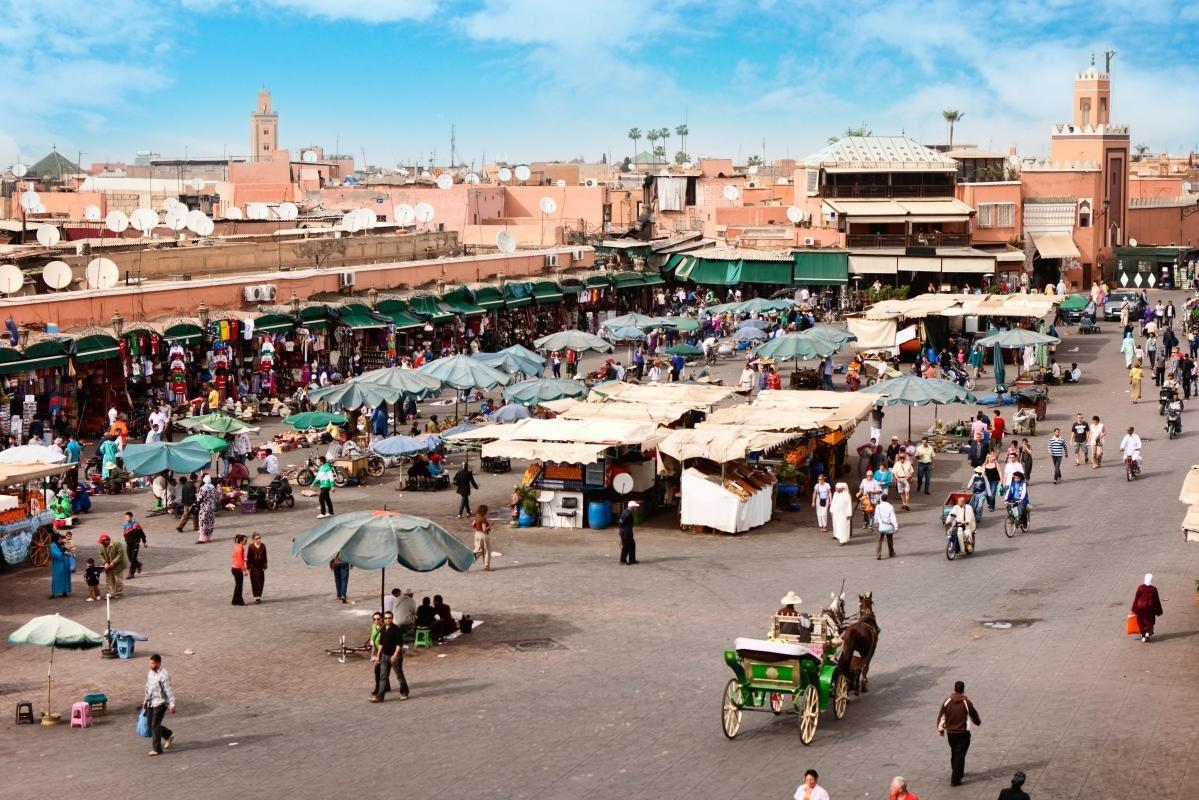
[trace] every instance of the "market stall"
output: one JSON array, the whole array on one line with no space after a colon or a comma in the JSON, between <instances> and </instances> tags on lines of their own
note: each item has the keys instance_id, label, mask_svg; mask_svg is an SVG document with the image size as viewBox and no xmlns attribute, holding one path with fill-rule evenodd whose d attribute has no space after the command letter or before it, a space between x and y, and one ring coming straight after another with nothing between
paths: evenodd
<instances>
[{"instance_id":1,"label":"market stall","mask_svg":"<svg viewBox=\"0 0 1199 800\"><path fill-rule=\"evenodd\" d=\"M44 483L47 478L61 475L75 467L70 464L25 463L21 464L0 464L0 553L5 564L17 564L27 559L35 566L45 566L49 559L49 547L55 516L47 507Z\"/></svg>"}]
</instances>

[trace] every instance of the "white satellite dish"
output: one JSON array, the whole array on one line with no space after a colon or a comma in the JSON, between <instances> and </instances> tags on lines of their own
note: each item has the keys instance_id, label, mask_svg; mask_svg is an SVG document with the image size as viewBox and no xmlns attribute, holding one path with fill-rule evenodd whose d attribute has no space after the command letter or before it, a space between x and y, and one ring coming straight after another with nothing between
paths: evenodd
<instances>
[{"instance_id":1,"label":"white satellite dish","mask_svg":"<svg viewBox=\"0 0 1199 800\"><path fill-rule=\"evenodd\" d=\"M224 217L228 220L240 220L244 218L244 215L240 207L232 206L224 211Z\"/></svg>"},{"instance_id":2,"label":"white satellite dish","mask_svg":"<svg viewBox=\"0 0 1199 800\"><path fill-rule=\"evenodd\" d=\"M58 228L46 225L39 228L36 235L37 241L45 247L52 247L60 242L61 236Z\"/></svg>"},{"instance_id":3,"label":"white satellite dish","mask_svg":"<svg viewBox=\"0 0 1199 800\"><path fill-rule=\"evenodd\" d=\"M188 210L184 206L174 206L165 214L164 223L167 227L176 232L181 231L187 227Z\"/></svg>"},{"instance_id":4,"label":"white satellite dish","mask_svg":"<svg viewBox=\"0 0 1199 800\"><path fill-rule=\"evenodd\" d=\"M202 235L201 230L204 226L204 222L207 218L200 210L193 210L188 213L186 219L186 227L196 233Z\"/></svg>"},{"instance_id":5,"label":"white satellite dish","mask_svg":"<svg viewBox=\"0 0 1199 800\"><path fill-rule=\"evenodd\" d=\"M24 278L23 274L19 268L12 264L6 264L0 267L0 293L7 294L11 294L20 290L23 286L24 282Z\"/></svg>"},{"instance_id":6,"label":"white satellite dish","mask_svg":"<svg viewBox=\"0 0 1199 800\"><path fill-rule=\"evenodd\" d=\"M157 213L151 209L147 208L138 208L133 211L130 216L130 224L137 230L145 234L152 232L159 224L159 219Z\"/></svg>"},{"instance_id":7,"label":"white satellite dish","mask_svg":"<svg viewBox=\"0 0 1199 800\"><path fill-rule=\"evenodd\" d=\"M270 218L270 207L264 203L252 203L247 206L247 216L253 220L266 220Z\"/></svg>"},{"instance_id":8,"label":"white satellite dish","mask_svg":"<svg viewBox=\"0 0 1199 800\"><path fill-rule=\"evenodd\" d=\"M205 217L199 223L198 227L195 231L199 236L206 237L212 235L215 229L215 224L212 219Z\"/></svg>"},{"instance_id":9,"label":"white satellite dish","mask_svg":"<svg viewBox=\"0 0 1199 800\"><path fill-rule=\"evenodd\" d=\"M101 220L101 211L99 207L95 205L89 205L85 207L83 214L85 221L89 221L96 222Z\"/></svg>"},{"instance_id":10,"label":"white satellite dish","mask_svg":"<svg viewBox=\"0 0 1199 800\"><path fill-rule=\"evenodd\" d=\"M355 209L344 214L339 225L346 231L352 233L361 230L362 224L362 219Z\"/></svg>"},{"instance_id":11,"label":"white satellite dish","mask_svg":"<svg viewBox=\"0 0 1199 800\"><path fill-rule=\"evenodd\" d=\"M658 174L661 177L669 177L670 173L668 169L662 167Z\"/></svg>"},{"instance_id":12,"label":"white satellite dish","mask_svg":"<svg viewBox=\"0 0 1199 800\"><path fill-rule=\"evenodd\" d=\"M408 169L402 167L398 169L398 174L403 177L406 177L410 174Z\"/></svg>"},{"instance_id":13,"label":"white satellite dish","mask_svg":"<svg viewBox=\"0 0 1199 800\"><path fill-rule=\"evenodd\" d=\"M1137 244L1137 240L1134 238L1129 238L1128 243L1129 247L1133 247L1134 248L1138 246Z\"/></svg>"},{"instance_id":14,"label":"white satellite dish","mask_svg":"<svg viewBox=\"0 0 1199 800\"><path fill-rule=\"evenodd\" d=\"M515 168L514 174L517 180L523 182L528 180L531 176L531 172L528 166L524 165L520 165Z\"/></svg>"},{"instance_id":15,"label":"white satellite dish","mask_svg":"<svg viewBox=\"0 0 1199 800\"><path fill-rule=\"evenodd\" d=\"M509 168L505 167L498 170L497 177L499 181L504 182L510 181L512 178L512 172Z\"/></svg>"},{"instance_id":16,"label":"white satellite dish","mask_svg":"<svg viewBox=\"0 0 1199 800\"><path fill-rule=\"evenodd\" d=\"M779 177L776 181L776 185L788 185L788 179L784 177Z\"/></svg>"},{"instance_id":17,"label":"white satellite dish","mask_svg":"<svg viewBox=\"0 0 1199 800\"><path fill-rule=\"evenodd\" d=\"M517 243L515 237L508 231L504 230L499 232L496 237L496 243L497 247L501 253L509 254L515 252L517 247Z\"/></svg>"},{"instance_id":18,"label":"white satellite dish","mask_svg":"<svg viewBox=\"0 0 1199 800\"><path fill-rule=\"evenodd\" d=\"M394 207L392 215L393 220L400 226L410 226L415 220L415 211L412 205L403 203Z\"/></svg>"},{"instance_id":19,"label":"white satellite dish","mask_svg":"<svg viewBox=\"0 0 1199 800\"><path fill-rule=\"evenodd\" d=\"M787 219L794 224L797 224L803 220L803 210L795 206L791 206L787 208L786 213Z\"/></svg>"},{"instance_id":20,"label":"white satellite dish","mask_svg":"<svg viewBox=\"0 0 1199 800\"><path fill-rule=\"evenodd\" d=\"M543 197L539 202L539 207L542 213L546 215L551 215L555 213L557 209L557 203L552 197Z\"/></svg>"},{"instance_id":21,"label":"white satellite dish","mask_svg":"<svg viewBox=\"0 0 1199 800\"><path fill-rule=\"evenodd\" d=\"M723 190L723 195L726 200L733 201L737 200L740 195L739 189L733 185L726 185Z\"/></svg>"},{"instance_id":22,"label":"white satellite dish","mask_svg":"<svg viewBox=\"0 0 1199 800\"><path fill-rule=\"evenodd\" d=\"M423 223L431 222L435 216L435 209L428 203L422 202L415 205L414 212L416 221Z\"/></svg>"},{"instance_id":23,"label":"white satellite dish","mask_svg":"<svg viewBox=\"0 0 1199 800\"><path fill-rule=\"evenodd\" d=\"M372 209L366 208L359 208L354 212L358 214L360 222L360 229L368 230L376 226L378 221L375 213Z\"/></svg>"},{"instance_id":24,"label":"white satellite dish","mask_svg":"<svg viewBox=\"0 0 1199 800\"><path fill-rule=\"evenodd\" d=\"M464 182L468 184L480 184L480 177L476 174L472 172L465 177Z\"/></svg>"},{"instance_id":25,"label":"white satellite dish","mask_svg":"<svg viewBox=\"0 0 1199 800\"><path fill-rule=\"evenodd\" d=\"M750 165L747 169L747 173L750 175L754 175L758 174L759 169L757 165Z\"/></svg>"},{"instance_id":26,"label":"white satellite dish","mask_svg":"<svg viewBox=\"0 0 1199 800\"><path fill-rule=\"evenodd\" d=\"M453 186L453 177L447 173L441 173L436 180L436 184L440 190L450 190Z\"/></svg>"},{"instance_id":27,"label":"white satellite dish","mask_svg":"<svg viewBox=\"0 0 1199 800\"><path fill-rule=\"evenodd\" d=\"M205 181L199 178L195 178L189 183L192 189L197 192L202 191L206 183Z\"/></svg>"},{"instance_id":28,"label":"white satellite dish","mask_svg":"<svg viewBox=\"0 0 1199 800\"><path fill-rule=\"evenodd\" d=\"M20 205L26 212L35 213L36 209L41 203L40 198L37 192L32 190L28 190L20 195Z\"/></svg>"},{"instance_id":29,"label":"white satellite dish","mask_svg":"<svg viewBox=\"0 0 1199 800\"><path fill-rule=\"evenodd\" d=\"M693 164L694 163L689 160L684 162L682 166L687 169L689 169L693 168Z\"/></svg>"},{"instance_id":30,"label":"white satellite dish","mask_svg":"<svg viewBox=\"0 0 1199 800\"><path fill-rule=\"evenodd\" d=\"M559 188L564 188L566 185L566 181L563 179L559 179L555 182L555 186Z\"/></svg>"},{"instance_id":31,"label":"white satellite dish","mask_svg":"<svg viewBox=\"0 0 1199 800\"><path fill-rule=\"evenodd\" d=\"M103 257L94 259L88 263L85 269L85 277L90 288L97 289L108 289L116 285L119 279L119 271L117 265L109 259Z\"/></svg>"},{"instance_id":32,"label":"white satellite dish","mask_svg":"<svg viewBox=\"0 0 1199 800\"><path fill-rule=\"evenodd\" d=\"M278 215L281 220L295 220L298 216L298 208L294 203L288 202L284 202L279 205L276 210Z\"/></svg>"},{"instance_id":33,"label":"white satellite dish","mask_svg":"<svg viewBox=\"0 0 1199 800\"><path fill-rule=\"evenodd\" d=\"M118 210L110 211L105 218L105 227L109 230L115 233L121 234L128 228L130 223L128 217L122 212Z\"/></svg>"},{"instance_id":34,"label":"white satellite dish","mask_svg":"<svg viewBox=\"0 0 1199 800\"><path fill-rule=\"evenodd\" d=\"M315 151L311 150L307 150L302 153L302 161L306 163L315 163L317 160L317 155Z\"/></svg>"},{"instance_id":35,"label":"white satellite dish","mask_svg":"<svg viewBox=\"0 0 1199 800\"><path fill-rule=\"evenodd\" d=\"M48 213L45 205L39 202L37 206L32 210L32 213L37 214L44 214Z\"/></svg>"},{"instance_id":36,"label":"white satellite dish","mask_svg":"<svg viewBox=\"0 0 1199 800\"><path fill-rule=\"evenodd\" d=\"M68 286L73 279L73 274L69 265L62 261L51 261L43 267L42 278L46 285L53 289L62 289Z\"/></svg>"},{"instance_id":37,"label":"white satellite dish","mask_svg":"<svg viewBox=\"0 0 1199 800\"><path fill-rule=\"evenodd\" d=\"M12 171L15 177L20 178L24 177L28 171L28 166L20 162L18 162L12 166Z\"/></svg>"}]
</instances>

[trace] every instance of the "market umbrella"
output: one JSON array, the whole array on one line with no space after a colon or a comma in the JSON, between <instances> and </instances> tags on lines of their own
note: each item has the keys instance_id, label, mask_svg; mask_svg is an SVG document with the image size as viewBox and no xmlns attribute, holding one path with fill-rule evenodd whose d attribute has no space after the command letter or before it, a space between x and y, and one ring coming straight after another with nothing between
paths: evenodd
<instances>
[{"instance_id":1,"label":"market umbrella","mask_svg":"<svg viewBox=\"0 0 1199 800\"><path fill-rule=\"evenodd\" d=\"M615 330L620 328L629 327L639 328L646 327L652 327L655 319L640 313L633 312L627 314L615 317L605 321L601 325L602 328L609 330Z\"/></svg>"},{"instance_id":2,"label":"market umbrella","mask_svg":"<svg viewBox=\"0 0 1199 800\"><path fill-rule=\"evenodd\" d=\"M476 561L473 551L443 528L427 519L389 511L385 509L342 513L321 521L292 540L292 557L300 557L307 565L325 567L336 555L355 567L366 569L382 569L381 597L386 594L385 569L397 562L410 570L428 572L447 564L456 571L464 572Z\"/></svg>"},{"instance_id":3,"label":"market umbrella","mask_svg":"<svg viewBox=\"0 0 1199 800\"><path fill-rule=\"evenodd\" d=\"M602 353L613 352L613 346L598 336L579 330L564 330L541 338L535 341L534 345L537 350L564 350L569 349L578 352L583 352L591 350Z\"/></svg>"},{"instance_id":4,"label":"market umbrella","mask_svg":"<svg viewBox=\"0 0 1199 800\"><path fill-rule=\"evenodd\" d=\"M442 388L442 383L436 378L409 368L397 367L389 367L366 372L354 379L356 382L382 385L402 395L422 399L437 394Z\"/></svg>"},{"instance_id":5,"label":"market umbrella","mask_svg":"<svg viewBox=\"0 0 1199 800\"><path fill-rule=\"evenodd\" d=\"M228 448L229 444L227 440L210 434L202 433L196 433L186 437L181 441L194 443L211 452L221 452Z\"/></svg>"},{"instance_id":6,"label":"market umbrella","mask_svg":"<svg viewBox=\"0 0 1199 800\"><path fill-rule=\"evenodd\" d=\"M700 324L698 320L689 317L675 316L653 318L652 323L644 327L667 327L676 329L685 332L696 332L700 330Z\"/></svg>"},{"instance_id":7,"label":"market umbrella","mask_svg":"<svg viewBox=\"0 0 1199 800\"><path fill-rule=\"evenodd\" d=\"M513 376L464 355L455 355L432 361L419 368L418 372L437 379L445 386L460 390L480 389L487 390L509 383ZM457 417L458 394L455 392L455 417Z\"/></svg>"},{"instance_id":8,"label":"market umbrella","mask_svg":"<svg viewBox=\"0 0 1199 800\"><path fill-rule=\"evenodd\" d=\"M744 314L767 313L773 313L790 309L795 305L795 301L784 298L775 299L753 298L731 307L734 312Z\"/></svg>"},{"instance_id":9,"label":"market umbrella","mask_svg":"<svg viewBox=\"0 0 1199 800\"><path fill-rule=\"evenodd\" d=\"M475 353L470 357L500 371L512 374L541 375L544 371L544 360L539 355L537 360L531 360L516 353L500 351L493 353Z\"/></svg>"},{"instance_id":10,"label":"market umbrella","mask_svg":"<svg viewBox=\"0 0 1199 800\"><path fill-rule=\"evenodd\" d=\"M608 337L611 341L616 342L644 341L648 338L646 333L639 328L631 326L625 326L615 329L609 329Z\"/></svg>"},{"instance_id":11,"label":"market umbrella","mask_svg":"<svg viewBox=\"0 0 1199 800\"><path fill-rule=\"evenodd\" d=\"M993 346L1010 349L1021 348L1030 345L1053 344L1060 343L1060 338L1021 328L1015 328L988 335L977 342L980 346L987 347Z\"/></svg>"},{"instance_id":12,"label":"market umbrella","mask_svg":"<svg viewBox=\"0 0 1199 800\"><path fill-rule=\"evenodd\" d=\"M258 428L248 425L240 420L226 414L215 412L205 415L184 419L179 422L180 426L188 430L219 434L235 433L245 431L257 431Z\"/></svg>"},{"instance_id":13,"label":"market umbrella","mask_svg":"<svg viewBox=\"0 0 1199 800\"><path fill-rule=\"evenodd\" d=\"M303 430L325 428L331 423L339 425L345 424L347 420L346 415L322 411L293 413L283 420L285 424L297 430Z\"/></svg>"},{"instance_id":14,"label":"market umbrella","mask_svg":"<svg viewBox=\"0 0 1199 800\"><path fill-rule=\"evenodd\" d=\"M757 356L774 358L778 360L812 360L826 357L838 351L842 345L805 332L780 335L757 349Z\"/></svg>"},{"instance_id":15,"label":"market umbrella","mask_svg":"<svg viewBox=\"0 0 1199 800\"><path fill-rule=\"evenodd\" d=\"M738 328L752 327L763 330L767 330L771 328L773 324L767 320L752 318L747 318L738 323Z\"/></svg>"},{"instance_id":16,"label":"market umbrella","mask_svg":"<svg viewBox=\"0 0 1199 800\"><path fill-rule=\"evenodd\" d=\"M911 407L916 405L958 403L973 403L978 400L974 395L956 382L939 378L931 379L910 375L906 375L869 386L863 387L858 391L867 394L881 395L875 404L882 405L900 404L908 406L908 437L911 438Z\"/></svg>"},{"instance_id":17,"label":"market umbrella","mask_svg":"<svg viewBox=\"0 0 1199 800\"><path fill-rule=\"evenodd\" d=\"M680 343L667 348L665 352L671 355L677 355L685 357L696 357L704 355L703 349L686 343Z\"/></svg>"},{"instance_id":18,"label":"market umbrella","mask_svg":"<svg viewBox=\"0 0 1199 800\"><path fill-rule=\"evenodd\" d=\"M523 419L529 419L532 415L527 407L518 403L509 403L490 413L488 418L491 422L503 424L513 423Z\"/></svg>"},{"instance_id":19,"label":"market umbrella","mask_svg":"<svg viewBox=\"0 0 1199 800\"><path fill-rule=\"evenodd\" d=\"M132 473L143 476L157 474L167 470L179 473L188 473L208 466L211 462L211 452L193 440L178 443L160 442L148 444L131 444L126 446L123 452L124 467Z\"/></svg>"},{"instance_id":20,"label":"market umbrella","mask_svg":"<svg viewBox=\"0 0 1199 800\"><path fill-rule=\"evenodd\" d=\"M66 458L65 454L57 452L51 447L34 444L26 444L0 451L0 463L11 464L26 464L30 463L53 464L64 462Z\"/></svg>"},{"instance_id":21,"label":"market umbrella","mask_svg":"<svg viewBox=\"0 0 1199 800\"><path fill-rule=\"evenodd\" d=\"M15 644L26 644L51 648L47 677L47 710L43 718L43 724L55 724L61 717L52 713L52 669L54 648L75 650L92 649L103 645L103 636L67 618L55 614L36 617L9 635L9 642Z\"/></svg>"},{"instance_id":22,"label":"market umbrella","mask_svg":"<svg viewBox=\"0 0 1199 800\"><path fill-rule=\"evenodd\" d=\"M370 449L378 455L389 457L401 457L431 452L437 448L438 437L403 436L397 435L378 440L371 444Z\"/></svg>"},{"instance_id":23,"label":"market umbrella","mask_svg":"<svg viewBox=\"0 0 1199 800\"><path fill-rule=\"evenodd\" d=\"M821 323L804 331L805 334L819 337L843 344L858 340L858 337L845 329L829 324Z\"/></svg>"},{"instance_id":24,"label":"market umbrella","mask_svg":"<svg viewBox=\"0 0 1199 800\"><path fill-rule=\"evenodd\" d=\"M744 327L737 330L734 334L734 339L744 341L761 341L768 338L767 334L762 330L754 327Z\"/></svg>"},{"instance_id":25,"label":"market umbrella","mask_svg":"<svg viewBox=\"0 0 1199 800\"><path fill-rule=\"evenodd\" d=\"M505 388L502 393L505 401L529 405L534 405L567 397L585 397L589 389L583 381L568 379L543 378L519 382Z\"/></svg>"},{"instance_id":26,"label":"market umbrella","mask_svg":"<svg viewBox=\"0 0 1199 800\"><path fill-rule=\"evenodd\" d=\"M325 403L329 408L347 411L355 411L365 406L375 408L384 403L396 401L400 396L398 392L379 384L351 380L344 383L320 388L309 392L309 400L314 403Z\"/></svg>"},{"instance_id":27,"label":"market umbrella","mask_svg":"<svg viewBox=\"0 0 1199 800\"><path fill-rule=\"evenodd\" d=\"M1000 345L997 344L992 347L993 353L993 370L996 386L997 388L1005 385L1005 365L1002 350Z\"/></svg>"},{"instance_id":28,"label":"market umbrella","mask_svg":"<svg viewBox=\"0 0 1199 800\"><path fill-rule=\"evenodd\" d=\"M733 311L735 307L739 305L738 303L730 302L705 307L702 312L715 316L728 312Z\"/></svg>"}]
</instances>

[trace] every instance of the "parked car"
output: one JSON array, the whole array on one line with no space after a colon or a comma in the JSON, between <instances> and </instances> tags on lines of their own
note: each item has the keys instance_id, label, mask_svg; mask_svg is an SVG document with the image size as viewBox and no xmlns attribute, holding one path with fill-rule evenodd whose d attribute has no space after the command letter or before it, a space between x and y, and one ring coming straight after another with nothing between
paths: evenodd
<instances>
[{"instance_id":1,"label":"parked car","mask_svg":"<svg viewBox=\"0 0 1199 800\"><path fill-rule=\"evenodd\" d=\"M1123 300L1127 299L1130 304L1129 320L1135 320L1140 319L1144 312L1145 304L1139 292L1128 290L1117 290L1110 293L1104 305L1104 318L1110 320L1118 320L1120 316L1120 309Z\"/></svg>"}]
</instances>

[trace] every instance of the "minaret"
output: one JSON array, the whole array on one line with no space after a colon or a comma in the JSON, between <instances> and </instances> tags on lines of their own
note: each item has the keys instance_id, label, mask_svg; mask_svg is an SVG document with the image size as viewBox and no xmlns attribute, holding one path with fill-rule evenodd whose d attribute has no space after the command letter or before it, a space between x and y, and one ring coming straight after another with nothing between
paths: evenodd
<instances>
[{"instance_id":1,"label":"minaret","mask_svg":"<svg viewBox=\"0 0 1199 800\"><path fill-rule=\"evenodd\" d=\"M271 111L271 96L268 90L259 91L256 110L251 114L251 161L271 161L277 148L278 136L278 114Z\"/></svg>"}]
</instances>

